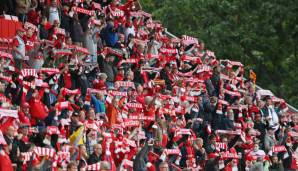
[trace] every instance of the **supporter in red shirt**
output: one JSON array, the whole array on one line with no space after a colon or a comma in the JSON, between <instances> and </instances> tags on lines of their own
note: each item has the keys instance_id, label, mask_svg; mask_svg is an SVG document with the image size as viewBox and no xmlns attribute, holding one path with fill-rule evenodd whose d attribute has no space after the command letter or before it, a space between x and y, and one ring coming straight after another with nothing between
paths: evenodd
<instances>
[{"instance_id":1,"label":"supporter in red shirt","mask_svg":"<svg viewBox=\"0 0 298 171\"><path fill-rule=\"evenodd\" d=\"M0 171L12 171L14 170L13 167L12 163L9 157L9 154L12 147L12 144L5 144L7 145L2 145L3 148L4 149L0 151Z\"/></svg>"}]
</instances>

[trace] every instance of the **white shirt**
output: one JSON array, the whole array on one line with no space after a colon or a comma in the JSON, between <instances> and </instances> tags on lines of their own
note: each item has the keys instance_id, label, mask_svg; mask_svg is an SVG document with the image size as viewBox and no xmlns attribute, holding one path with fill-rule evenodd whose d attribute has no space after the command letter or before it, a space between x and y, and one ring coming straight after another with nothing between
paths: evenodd
<instances>
[{"instance_id":1,"label":"white shirt","mask_svg":"<svg viewBox=\"0 0 298 171\"><path fill-rule=\"evenodd\" d=\"M55 20L58 20L60 24L60 22L59 13L57 7L50 7L49 12L49 21L51 25L53 25Z\"/></svg>"},{"instance_id":2,"label":"white shirt","mask_svg":"<svg viewBox=\"0 0 298 171\"><path fill-rule=\"evenodd\" d=\"M271 118L271 120L269 122L270 125L277 125L279 123L279 119L277 114L275 110L272 106L269 106L268 109L269 118Z\"/></svg>"},{"instance_id":3,"label":"white shirt","mask_svg":"<svg viewBox=\"0 0 298 171\"><path fill-rule=\"evenodd\" d=\"M20 53L20 54L13 52L13 54L14 58L19 59L23 59L25 55L26 50L25 49L25 43L23 39L18 35L17 34L16 39L18 40L19 46L18 44L17 49Z\"/></svg>"},{"instance_id":4,"label":"white shirt","mask_svg":"<svg viewBox=\"0 0 298 171\"><path fill-rule=\"evenodd\" d=\"M125 41L127 42L128 37L131 33L134 37L135 35L135 33L134 26L130 27L125 28L124 32L125 36Z\"/></svg>"},{"instance_id":5,"label":"white shirt","mask_svg":"<svg viewBox=\"0 0 298 171\"><path fill-rule=\"evenodd\" d=\"M262 150L257 150L259 151L254 152L256 151L251 151L249 154L252 156L264 156L267 154Z\"/></svg>"}]
</instances>

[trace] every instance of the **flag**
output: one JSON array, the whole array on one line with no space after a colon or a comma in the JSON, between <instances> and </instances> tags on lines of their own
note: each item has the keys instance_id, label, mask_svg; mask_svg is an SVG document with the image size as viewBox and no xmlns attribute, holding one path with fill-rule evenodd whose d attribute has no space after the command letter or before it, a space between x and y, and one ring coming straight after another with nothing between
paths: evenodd
<instances>
[{"instance_id":1,"label":"flag","mask_svg":"<svg viewBox=\"0 0 298 171\"><path fill-rule=\"evenodd\" d=\"M254 70L250 70L250 75L249 76L251 80L252 80L255 85L256 83L256 74L252 71Z\"/></svg>"},{"instance_id":2,"label":"flag","mask_svg":"<svg viewBox=\"0 0 298 171\"><path fill-rule=\"evenodd\" d=\"M75 146L83 144L83 138L84 130L84 126L81 126L80 128L75 131L71 136L70 134L69 140L70 144L74 145Z\"/></svg>"}]
</instances>

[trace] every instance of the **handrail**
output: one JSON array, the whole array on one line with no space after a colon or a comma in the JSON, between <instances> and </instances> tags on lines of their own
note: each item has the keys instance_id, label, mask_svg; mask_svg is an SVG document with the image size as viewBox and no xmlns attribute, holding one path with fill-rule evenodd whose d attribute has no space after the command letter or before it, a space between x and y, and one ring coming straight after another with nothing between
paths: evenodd
<instances>
[{"instance_id":1,"label":"handrail","mask_svg":"<svg viewBox=\"0 0 298 171\"><path fill-rule=\"evenodd\" d=\"M291 105L287 103L286 103L288 107L290 112L297 113L298 113L298 109L297 109ZM165 30L166 35L172 38L178 38L178 37L169 32L168 31L166 27ZM264 89L257 85L256 84L256 89L259 90L264 90Z\"/></svg>"}]
</instances>

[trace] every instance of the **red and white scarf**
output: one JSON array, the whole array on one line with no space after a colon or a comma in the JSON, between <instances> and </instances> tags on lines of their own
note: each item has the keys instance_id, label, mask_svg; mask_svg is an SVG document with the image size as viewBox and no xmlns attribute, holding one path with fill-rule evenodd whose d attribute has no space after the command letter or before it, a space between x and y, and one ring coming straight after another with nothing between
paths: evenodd
<instances>
[{"instance_id":1,"label":"red and white scarf","mask_svg":"<svg viewBox=\"0 0 298 171\"><path fill-rule=\"evenodd\" d=\"M195 61L199 64L202 64L201 58L199 57L194 57L186 55L183 55L181 58L182 61Z\"/></svg>"},{"instance_id":2,"label":"red and white scarf","mask_svg":"<svg viewBox=\"0 0 298 171\"><path fill-rule=\"evenodd\" d=\"M2 76L4 75L0 74L0 79L5 81L9 83L12 82L12 78L10 77Z\"/></svg>"},{"instance_id":3,"label":"red and white scarf","mask_svg":"<svg viewBox=\"0 0 298 171\"><path fill-rule=\"evenodd\" d=\"M129 116L129 119L136 120L144 120L149 121L153 121L156 119L154 117L146 116Z\"/></svg>"},{"instance_id":4,"label":"red and white scarf","mask_svg":"<svg viewBox=\"0 0 298 171\"><path fill-rule=\"evenodd\" d=\"M16 110L2 109L0 109L0 115L1 119L3 117L9 117L18 118L18 111Z\"/></svg>"},{"instance_id":5,"label":"red and white scarf","mask_svg":"<svg viewBox=\"0 0 298 171\"><path fill-rule=\"evenodd\" d=\"M122 87L132 87L134 90L135 88L134 82L126 81L117 81L115 84L115 88L119 89L117 88Z\"/></svg>"},{"instance_id":6,"label":"red and white scarf","mask_svg":"<svg viewBox=\"0 0 298 171\"><path fill-rule=\"evenodd\" d=\"M21 72L22 76L25 77L31 76L38 77L37 72L37 70L35 69L22 69Z\"/></svg>"},{"instance_id":7,"label":"red and white scarf","mask_svg":"<svg viewBox=\"0 0 298 171\"><path fill-rule=\"evenodd\" d=\"M142 17L143 16L142 11L131 11L130 14L130 16L135 17Z\"/></svg>"},{"instance_id":8,"label":"red and white scarf","mask_svg":"<svg viewBox=\"0 0 298 171\"><path fill-rule=\"evenodd\" d=\"M228 147L226 143L216 142L216 148L226 150L228 149Z\"/></svg>"},{"instance_id":9,"label":"red and white scarf","mask_svg":"<svg viewBox=\"0 0 298 171\"><path fill-rule=\"evenodd\" d=\"M181 153L179 149L165 149L163 152L167 155L177 155L181 156Z\"/></svg>"},{"instance_id":10,"label":"red and white scarf","mask_svg":"<svg viewBox=\"0 0 298 171\"><path fill-rule=\"evenodd\" d=\"M177 49L161 48L158 50L162 53L167 54L177 54Z\"/></svg>"},{"instance_id":11,"label":"red and white scarf","mask_svg":"<svg viewBox=\"0 0 298 171\"><path fill-rule=\"evenodd\" d=\"M100 10L101 10L101 5L98 3L92 2L94 8Z\"/></svg>"},{"instance_id":12,"label":"red and white scarf","mask_svg":"<svg viewBox=\"0 0 298 171\"><path fill-rule=\"evenodd\" d=\"M225 93L230 95L233 96L241 97L241 96L240 92L231 91L226 89L223 89Z\"/></svg>"},{"instance_id":13,"label":"red and white scarf","mask_svg":"<svg viewBox=\"0 0 298 171\"><path fill-rule=\"evenodd\" d=\"M87 92L93 94L101 93L105 95L107 94L107 91L105 90L101 90L89 88L88 87Z\"/></svg>"},{"instance_id":14,"label":"red and white scarf","mask_svg":"<svg viewBox=\"0 0 298 171\"><path fill-rule=\"evenodd\" d=\"M272 150L273 153L278 152L286 152L287 150L285 146L274 146L273 145Z\"/></svg>"},{"instance_id":15,"label":"red and white scarf","mask_svg":"<svg viewBox=\"0 0 298 171\"><path fill-rule=\"evenodd\" d=\"M60 111L64 109L66 109L70 107L70 103L67 101L63 101L65 102L58 102L55 107L56 107L57 110Z\"/></svg>"},{"instance_id":16,"label":"red and white scarf","mask_svg":"<svg viewBox=\"0 0 298 171\"><path fill-rule=\"evenodd\" d=\"M200 67L200 69L198 69L196 73L199 73L197 74L204 72L210 72L211 71L211 67L206 65L202 65L204 66Z\"/></svg>"},{"instance_id":17,"label":"red and white scarf","mask_svg":"<svg viewBox=\"0 0 298 171\"><path fill-rule=\"evenodd\" d=\"M122 166L125 167L131 167L132 169L133 165L133 161L125 159L122 161Z\"/></svg>"},{"instance_id":18,"label":"red and white scarf","mask_svg":"<svg viewBox=\"0 0 298 171\"><path fill-rule=\"evenodd\" d=\"M79 95L80 93L80 89L70 90L66 88L63 89L63 94L72 95Z\"/></svg>"},{"instance_id":19,"label":"red and white scarf","mask_svg":"<svg viewBox=\"0 0 298 171\"><path fill-rule=\"evenodd\" d=\"M182 43L186 45L194 44L198 44L198 39L196 38L190 37L192 36L182 35Z\"/></svg>"},{"instance_id":20,"label":"red and white scarf","mask_svg":"<svg viewBox=\"0 0 298 171\"><path fill-rule=\"evenodd\" d=\"M112 49L114 48L106 47L105 49L108 55L109 54L115 55L121 58L123 58L123 54L118 50Z\"/></svg>"},{"instance_id":21,"label":"red and white scarf","mask_svg":"<svg viewBox=\"0 0 298 171\"><path fill-rule=\"evenodd\" d=\"M86 14L91 16L94 15L94 11L91 11L83 8L77 7L73 7L73 10L79 13L81 13Z\"/></svg>"},{"instance_id":22,"label":"red and white scarf","mask_svg":"<svg viewBox=\"0 0 298 171\"><path fill-rule=\"evenodd\" d=\"M33 151L37 156L47 156L52 158L54 157L56 153L54 149L39 147L35 147Z\"/></svg>"},{"instance_id":23,"label":"red and white scarf","mask_svg":"<svg viewBox=\"0 0 298 171\"><path fill-rule=\"evenodd\" d=\"M76 46L75 49L78 53L79 52L86 54L90 54L89 53L88 49L80 46Z\"/></svg>"},{"instance_id":24,"label":"red and white scarf","mask_svg":"<svg viewBox=\"0 0 298 171\"><path fill-rule=\"evenodd\" d=\"M56 134L59 135L60 133L59 129L57 128L59 127L53 126L47 126L47 133L50 135Z\"/></svg>"},{"instance_id":25,"label":"red and white scarf","mask_svg":"<svg viewBox=\"0 0 298 171\"><path fill-rule=\"evenodd\" d=\"M5 57L11 59L13 59L13 56L11 54L4 52L0 51L0 57Z\"/></svg>"},{"instance_id":26,"label":"red and white scarf","mask_svg":"<svg viewBox=\"0 0 298 171\"><path fill-rule=\"evenodd\" d=\"M298 137L298 132L295 132L291 131L287 133L289 134L288 135L292 137Z\"/></svg>"},{"instance_id":27,"label":"red and white scarf","mask_svg":"<svg viewBox=\"0 0 298 171\"><path fill-rule=\"evenodd\" d=\"M179 129L179 130L175 132L175 136L182 135L191 135L192 133L190 129Z\"/></svg>"},{"instance_id":28,"label":"red and white scarf","mask_svg":"<svg viewBox=\"0 0 298 171\"><path fill-rule=\"evenodd\" d=\"M223 134L236 135L241 135L241 130L234 131L228 130L216 130L216 133L219 134Z\"/></svg>"},{"instance_id":29,"label":"red and white scarf","mask_svg":"<svg viewBox=\"0 0 298 171\"><path fill-rule=\"evenodd\" d=\"M127 92L114 91L110 91L112 92L108 92L113 96L118 96L123 97L127 97Z\"/></svg>"},{"instance_id":30,"label":"red and white scarf","mask_svg":"<svg viewBox=\"0 0 298 171\"><path fill-rule=\"evenodd\" d=\"M128 103L125 105L129 108L138 109L143 109L143 105L140 103Z\"/></svg>"},{"instance_id":31,"label":"red and white scarf","mask_svg":"<svg viewBox=\"0 0 298 171\"><path fill-rule=\"evenodd\" d=\"M38 71L43 72L44 72L50 75L52 74L56 74L60 73L59 69L55 68L42 68Z\"/></svg>"},{"instance_id":32,"label":"red and white scarf","mask_svg":"<svg viewBox=\"0 0 298 171\"><path fill-rule=\"evenodd\" d=\"M140 123L139 121L125 121L127 122L123 122L123 126L126 127L137 127L141 124Z\"/></svg>"},{"instance_id":33,"label":"red and white scarf","mask_svg":"<svg viewBox=\"0 0 298 171\"><path fill-rule=\"evenodd\" d=\"M30 161L30 159L33 154L32 150L31 152L21 152L21 154L20 152L23 163L24 164L29 161Z\"/></svg>"},{"instance_id":34,"label":"red and white scarf","mask_svg":"<svg viewBox=\"0 0 298 171\"><path fill-rule=\"evenodd\" d=\"M72 52L70 50L66 49L62 49L54 51L55 56L62 55L60 56L67 55L72 55Z\"/></svg>"},{"instance_id":35,"label":"red and white scarf","mask_svg":"<svg viewBox=\"0 0 298 171\"><path fill-rule=\"evenodd\" d=\"M221 157L227 159L239 159L239 158L238 154L227 152L223 152L225 153L221 153Z\"/></svg>"},{"instance_id":36,"label":"red and white scarf","mask_svg":"<svg viewBox=\"0 0 298 171\"><path fill-rule=\"evenodd\" d=\"M146 45L148 41L137 39L133 39L134 43L137 44ZM139 34L142 35L146 35L149 33L143 30L139 30Z\"/></svg>"},{"instance_id":37,"label":"red and white scarf","mask_svg":"<svg viewBox=\"0 0 298 171\"><path fill-rule=\"evenodd\" d=\"M86 166L86 170L89 171L89 170L92 171L96 170L100 170L101 167L99 166L101 165L100 162L90 165L88 165Z\"/></svg>"},{"instance_id":38,"label":"red and white scarf","mask_svg":"<svg viewBox=\"0 0 298 171\"><path fill-rule=\"evenodd\" d=\"M118 64L117 66L120 66L125 63L133 64L138 63L139 60L137 59L128 59L124 60L121 60Z\"/></svg>"},{"instance_id":39,"label":"red and white scarf","mask_svg":"<svg viewBox=\"0 0 298 171\"><path fill-rule=\"evenodd\" d=\"M114 10L114 11L110 9L111 15L115 17L123 17L124 15L124 11L123 11L119 9Z\"/></svg>"},{"instance_id":40,"label":"red and white scarf","mask_svg":"<svg viewBox=\"0 0 298 171\"><path fill-rule=\"evenodd\" d=\"M123 140L125 144L127 144L132 147L137 147L136 144L136 142L132 140L125 138L123 139L125 140Z\"/></svg>"},{"instance_id":41,"label":"red and white scarf","mask_svg":"<svg viewBox=\"0 0 298 171\"><path fill-rule=\"evenodd\" d=\"M61 28L55 28L55 32L56 34L60 34L65 36L66 34L65 30Z\"/></svg>"},{"instance_id":42,"label":"red and white scarf","mask_svg":"<svg viewBox=\"0 0 298 171\"><path fill-rule=\"evenodd\" d=\"M25 22L24 27L26 29L32 28L34 31L38 31L38 28L33 24L29 22Z\"/></svg>"},{"instance_id":43,"label":"red and white scarf","mask_svg":"<svg viewBox=\"0 0 298 171\"><path fill-rule=\"evenodd\" d=\"M209 50L207 50L206 53L207 56L211 57L215 57L215 56L214 52L213 52Z\"/></svg>"}]
</instances>

